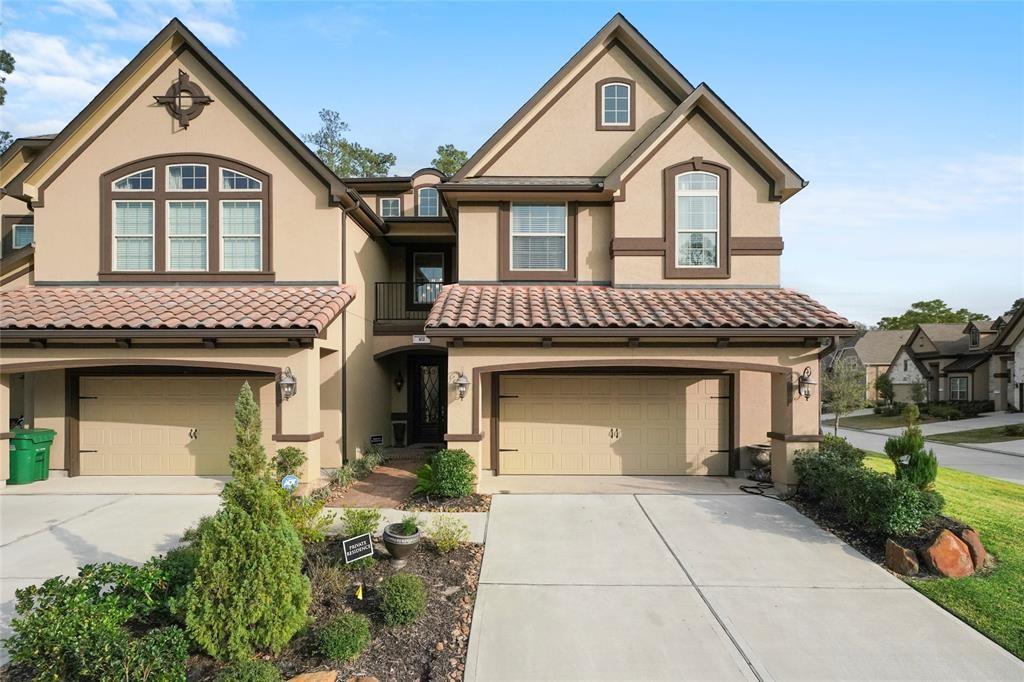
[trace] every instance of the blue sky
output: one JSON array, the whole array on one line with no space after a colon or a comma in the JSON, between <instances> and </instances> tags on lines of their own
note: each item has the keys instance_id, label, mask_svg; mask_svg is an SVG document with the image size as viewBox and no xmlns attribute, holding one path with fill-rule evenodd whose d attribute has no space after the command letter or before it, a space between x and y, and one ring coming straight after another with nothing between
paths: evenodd
<instances>
[{"instance_id":1,"label":"blue sky","mask_svg":"<svg viewBox=\"0 0 1024 682\"><path fill-rule=\"evenodd\" d=\"M398 174L429 164L438 143L453 143L472 152L617 11L621 12L694 83L706 82L812 184L783 206L783 285L803 290L852 319L872 323L921 299L942 298L952 305L998 315L1024 288L1024 3L490 3L192 2L181 0L124 3L90 0L45 3L4 0L2 41L18 61L0 126L20 134L56 132L174 15L179 16L298 134L316 129L320 107L340 110L356 141L398 155Z\"/></svg>"}]
</instances>

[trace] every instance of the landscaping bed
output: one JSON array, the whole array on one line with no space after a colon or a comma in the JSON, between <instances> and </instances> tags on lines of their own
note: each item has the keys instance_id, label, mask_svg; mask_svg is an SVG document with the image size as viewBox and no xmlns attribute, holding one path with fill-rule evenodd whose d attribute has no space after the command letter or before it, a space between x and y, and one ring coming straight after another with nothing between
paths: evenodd
<instances>
[{"instance_id":1,"label":"landscaping bed","mask_svg":"<svg viewBox=\"0 0 1024 682\"><path fill-rule=\"evenodd\" d=\"M1024 423L1019 425L990 427L938 434L927 435L927 440L952 444L971 443L994 443L1024 439Z\"/></svg>"},{"instance_id":2,"label":"landscaping bed","mask_svg":"<svg viewBox=\"0 0 1024 682\"><path fill-rule=\"evenodd\" d=\"M491 496L477 493L454 499L447 499L429 496L422 493L413 493L399 505L398 509L409 511L428 512L444 512L448 513L465 512L489 512L491 504Z\"/></svg>"},{"instance_id":3,"label":"landscaping bed","mask_svg":"<svg viewBox=\"0 0 1024 682\"><path fill-rule=\"evenodd\" d=\"M905 427L905 419L900 415L887 416L883 415L868 414L840 418L839 427L866 430L873 430ZM920 423L930 423L940 419L923 415L920 418ZM833 429L835 420L831 419L823 422L823 426Z\"/></svg>"}]
</instances>

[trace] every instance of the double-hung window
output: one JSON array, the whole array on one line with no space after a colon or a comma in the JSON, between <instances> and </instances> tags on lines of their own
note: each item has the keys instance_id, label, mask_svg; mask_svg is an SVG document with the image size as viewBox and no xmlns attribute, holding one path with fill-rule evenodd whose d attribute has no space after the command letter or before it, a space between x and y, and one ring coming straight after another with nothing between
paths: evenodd
<instances>
[{"instance_id":1,"label":"double-hung window","mask_svg":"<svg viewBox=\"0 0 1024 682\"><path fill-rule=\"evenodd\" d=\"M719 177L711 173L694 171L680 174L675 177L676 260L676 266L680 268L697 267L719 267L720 193Z\"/></svg>"},{"instance_id":2,"label":"double-hung window","mask_svg":"<svg viewBox=\"0 0 1024 682\"><path fill-rule=\"evenodd\" d=\"M262 259L262 213L263 207L261 201L221 200L220 205L221 269L225 271L255 271L261 269Z\"/></svg>"},{"instance_id":3,"label":"double-hung window","mask_svg":"<svg viewBox=\"0 0 1024 682\"><path fill-rule=\"evenodd\" d=\"M20 249L30 245L34 242L34 224L15 224L12 228L12 249Z\"/></svg>"},{"instance_id":4,"label":"double-hung window","mask_svg":"<svg viewBox=\"0 0 1024 682\"><path fill-rule=\"evenodd\" d=\"M196 200L194 201L167 201L168 270L177 271L202 271L208 269L208 200Z\"/></svg>"},{"instance_id":5,"label":"double-hung window","mask_svg":"<svg viewBox=\"0 0 1024 682\"><path fill-rule=\"evenodd\" d=\"M567 236L568 230L567 217L568 213L566 204L512 203L511 208L510 233L511 242L510 257L510 270L515 271L567 271Z\"/></svg>"},{"instance_id":6,"label":"double-hung window","mask_svg":"<svg viewBox=\"0 0 1024 682\"><path fill-rule=\"evenodd\" d=\"M969 379L965 376L955 376L949 378L950 396L950 400L957 401L964 401L968 400L968 391Z\"/></svg>"},{"instance_id":7,"label":"double-hung window","mask_svg":"<svg viewBox=\"0 0 1024 682\"><path fill-rule=\"evenodd\" d=\"M113 244L115 269L122 271L151 271L154 267L155 202L151 200L119 200L113 202Z\"/></svg>"},{"instance_id":8,"label":"double-hung window","mask_svg":"<svg viewBox=\"0 0 1024 682\"><path fill-rule=\"evenodd\" d=\"M379 206L380 216L384 218L401 216L401 199L397 197L382 197L379 201Z\"/></svg>"},{"instance_id":9,"label":"double-hung window","mask_svg":"<svg viewBox=\"0 0 1024 682\"><path fill-rule=\"evenodd\" d=\"M424 217L435 217L439 215L439 200L438 191L432 187L426 187L418 190L417 201L417 215Z\"/></svg>"},{"instance_id":10,"label":"double-hung window","mask_svg":"<svg viewBox=\"0 0 1024 682\"><path fill-rule=\"evenodd\" d=\"M632 123L630 119L630 110L631 86L626 83L614 82L601 85L602 116L601 120L603 126L628 126Z\"/></svg>"}]
</instances>

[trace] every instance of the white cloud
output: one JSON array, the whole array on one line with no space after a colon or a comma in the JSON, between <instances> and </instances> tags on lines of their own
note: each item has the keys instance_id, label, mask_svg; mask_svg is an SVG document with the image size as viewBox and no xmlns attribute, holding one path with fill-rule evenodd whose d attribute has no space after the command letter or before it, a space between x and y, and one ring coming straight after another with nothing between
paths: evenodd
<instances>
[{"instance_id":1,"label":"white cloud","mask_svg":"<svg viewBox=\"0 0 1024 682\"><path fill-rule=\"evenodd\" d=\"M104 0L59 0L52 11L72 13L90 17L97 17L111 19L117 17L117 13L111 5Z\"/></svg>"}]
</instances>

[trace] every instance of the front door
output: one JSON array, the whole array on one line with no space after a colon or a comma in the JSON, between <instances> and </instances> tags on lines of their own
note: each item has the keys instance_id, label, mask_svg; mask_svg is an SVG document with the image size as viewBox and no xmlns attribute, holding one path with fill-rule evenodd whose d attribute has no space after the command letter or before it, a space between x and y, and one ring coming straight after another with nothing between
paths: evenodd
<instances>
[{"instance_id":1,"label":"front door","mask_svg":"<svg viewBox=\"0 0 1024 682\"><path fill-rule=\"evenodd\" d=\"M410 443L442 443L445 430L447 401L446 390L447 383L446 379L447 369L446 355L425 355L410 357Z\"/></svg>"}]
</instances>

